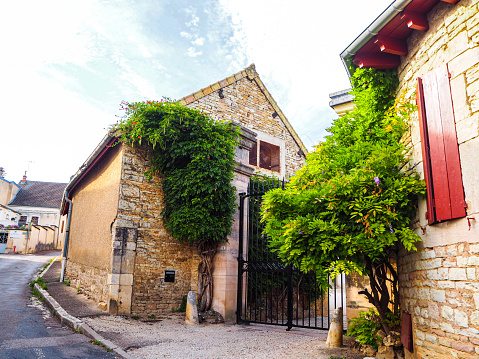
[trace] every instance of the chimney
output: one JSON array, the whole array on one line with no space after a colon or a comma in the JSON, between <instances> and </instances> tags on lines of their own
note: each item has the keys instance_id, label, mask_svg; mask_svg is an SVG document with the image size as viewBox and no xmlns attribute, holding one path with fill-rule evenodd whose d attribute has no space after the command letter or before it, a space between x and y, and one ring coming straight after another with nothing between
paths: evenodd
<instances>
[{"instance_id":1,"label":"chimney","mask_svg":"<svg viewBox=\"0 0 479 359\"><path fill-rule=\"evenodd\" d=\"M4 168L2 167L0 167L0 178L3 178L5 174Z\"/></svg>"},{"instance_id":2,"label":"chimney","mask_svg":"<svg viewBox=\"0 0 479 359\"><path fill-rule=\"evenodd\" d=\"M26 170L25 173L23 176L23 178L20 182L20 184L25 184L26 182L27 177L26 174Z\"/></svg>"}]
</instances>

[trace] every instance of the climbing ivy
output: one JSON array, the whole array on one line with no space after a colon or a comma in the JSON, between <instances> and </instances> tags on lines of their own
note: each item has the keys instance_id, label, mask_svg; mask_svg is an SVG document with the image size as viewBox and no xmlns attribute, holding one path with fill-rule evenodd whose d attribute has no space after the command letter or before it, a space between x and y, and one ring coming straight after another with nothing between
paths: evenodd
<instances>
[{"instance_id":1,"label":"climbing ivy","mask_svg":"<svg viewBox=\"0 0 479 359\"><path fill-rule=\"evenodd\" d=\"M328 130L329 134L307 158L307 163L290 181L285 190L274 190L267 193L263 202L262 219L265 225L265 233L271 237L271 245L281 259L292 264L305 272L316 270L321 281L327 286L327 275L334 277L342 272L349 273L353 271L369 275L371 292L367 289L361 291L377 309L386 331L390 332L385 317L391 310L389 306L393 301L393 311L397 311L398 301L397 274L390 260L396 250L396 245L399 241L407 250L416 250L415 243L421 239L410 227L411 219L415 216L418 196L425 194L425 187L408 158L409 148L401 140L408 128L407 121L410 113L414 108L400 101L395 103L394 92L397 86L396 72L357 68L351 79L355 109L335 120Z\"/></svg>"},{"instance_id":2,"label":"climbing ivy","mask_svg":"<svg viewBox=\"0 0 479 359\"><path fill-rule=\"evenodd\" d=\"M212 296L212 264L218 242L225 242L231 230L235 208L235 188L231 185L234 174L234 158L239 132L238 128L230 123L212 120L205 112L189 108L179 103L167 99L160 101L152 101L128 103L121 103L125 114L112 129L117 132L120 141L133 147L138 146L145 147L148 153L151 168L146 174L150 180L153 176L161 176L161 184L164 206L162 216L165 227L173 237L180 241L196 244L201 260L199 271L199 300L203 311L210 308Z\"/></svg>"}]
</instances>

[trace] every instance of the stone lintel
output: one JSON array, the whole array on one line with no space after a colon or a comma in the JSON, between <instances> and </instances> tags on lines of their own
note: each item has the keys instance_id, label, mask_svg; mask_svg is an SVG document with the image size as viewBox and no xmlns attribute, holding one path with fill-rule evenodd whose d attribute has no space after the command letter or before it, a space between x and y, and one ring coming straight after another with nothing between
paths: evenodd
<instances>
[{"instance_id":1,"label":"stone lintel","mask_svg":"<svg viewBox=\"0 0 479 359\"><path fill-rule=\"evenodd\" d=\"M237 162L235 164L234 171L237 173L245 175L249 177L251 177L253 174L255 169L253 167Z\"/></svg>"}]
</instances>

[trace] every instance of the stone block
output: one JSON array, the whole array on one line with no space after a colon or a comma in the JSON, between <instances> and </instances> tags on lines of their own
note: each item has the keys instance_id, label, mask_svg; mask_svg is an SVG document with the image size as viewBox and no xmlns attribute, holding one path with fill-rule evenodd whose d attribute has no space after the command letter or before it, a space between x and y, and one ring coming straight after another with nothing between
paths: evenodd
<instances>
[{"instance_id":1,"label":"stone block","mask_svg":"<svg viewBox=\"0 0 479 359\"><path fill-rule=\"evenodd\" d=\"M431 292L431 296L434 301L440 303L444 303L445 301L445 292L444 290L440 290L432 289Z\"/></svg>"},{"instance_id":2,"label":"stone block","mask_svg":"<svg viewBox=\"0 0 479 359\"><path fill-rule=\"evenodd\" d=\"M338 348L342 346L343 342L343 309L340 307L335 309L332 318L325 346L328 347L334 347Z\"/></svg>"},{"instance_id":3,"label":"stone block","mask_svg":"<svg viewBox=\"0 0 479 359\"><path fill-rule=\"evenodd\" d=\"M186 310L185 323L188 325L199 325L199 321L197 304L196 297L195 293L192 291L190 291L187 296L187 305Z\"/></svg>"},{"instance_id":4,"label":"stone block","mask_svg":"<svg viewBox=\"0 0 479 359\"><path fill-rule=\"evenodd\" d=\"M377 358L386 359L394 359L395 357L395 353L393 347L384 346L380 346L375 357Z\"/></svg>"},{"instance_id":5,"label":"stone block","mask_svg":"<svg viewBox=\"0 0 479 359\"><path fill-rule=\"evenodd\" d=\"M439 324L442 331L446 332L447 333L455 333L455 331L452 325L451 324L442 322L442 323Z\"/></svg>"},{"instance_id":6,"label":"stone block","mask_svg":"<svg viewBox=\"0 0 479 359\"><path fill-rule=\"evenodd\" d=\"M475 305L475 308L479 310L479 293L474 293L473 296L474 301Z\"/></svg>"},{"instance_id":7,"label":"stone block","mask_svg":"<svg viewBox=\"0 0 479 359\"><path fill-rule=\"evenodd\" d=\"M475 311L473 311L470 316L470 320L472 325L479 326L479 311L477 310Z\"/></svg>"},{"instance_id":8,"label":"stone block","mask_svg":"<svg viewBox=\"0 0 479 359\"><path fill-rule=\"evenodd\" d=\"M425 340L425 333L419 330L416 330L416 335L417 339L421 340Z\"/></svg>"},{"instance_id":9,"label":"stone block","mask_svg":"<svg viewBox=\"0 0 479 359\"><path fill-rule=\"evenodd\" d=\"M438 281L437 284L437 288L440 289L455 289L456 287L454 282L448 281Z\"/></svg>"},{"instance_id":10,"label":"stone block","mask_svg":"<svg viewBox=\"0 0 479 359\"><path fill-rule=\"evenodd\" d=\"M475 352L474 346L468 343L466 343L459 341L452 341L452 349L459 350L457 351L465 352L470 354L474 354Z\"/></svg>"},{"instance_id":11,"label":"stone block","mask_svg":"<svg viewBox=\"0 0 479 359\"><path fill-rule=\"evenodd\" d=\"M466 28L469 30L475 30L477 31L478 26L479 28L479 12L476 11L473 16L468 19L465 24L466 24Z\"/></svg>"},{"instance_id":12,"label":"stone block","mask_svg":"<svg viewBox=\"0 0 479 359\"><path fill-rule=\"evenodd\" d=\"M439 308L437 303L429 303L428 306L428 312L430 317L435 320L439 320L440 319L439 312Z\"/></svg>"},{"instance_id":13,"label":"stone block","mask_svg":"<svg viewBox=\"0 0 479 359\"><path fill-rule=\"evenodd\" d=\"M449 272L448 268L438 268L438 273L439 279L443 280L447 280L449 278L448 276Z\"/></svg>"},{"instance_id":14,"label":"stone block","mask_svg":"<svg viewBox=\"0 0 479 359\"><path fill-rule=\"evenodd\" d=\"M454 37L448 41L447 46L447 57L452 60L462 53L463 53L469 49L469 41L467 33L465 26L463 25L456 29L457 31L464 30L454 35Z\"/></svg>"},{"instance_id":15,"label":"stone block","mask_svg":"<svg viewBox=\"0 0 479 359\"><path fill-rule=\"evenodd\" d=\"M455 259L452 260L449 258L443 261L443 267L447 268L456 267L457 265L456 261L455 260Z\"/></svg>"},{"instance_id":16,"label":"stone block","mask_svg":"<svg viewBox=\"0 0 479 359\"><path fill-rule=\"evenodd\" d=\"M476 48L469 49L458 56L449 62L448 67L452 78L454 78L460 74L466 72L470 68L477 64L477 60L479 57L479 47L474 47Z\"/></svg>"},{"instance_id":17,"label":"stone block","mask_svg":"<svg viewBox=\"0 0 479 359\"><path fill-rule=\"evenodd\" d=\"M438 268L442 266L442 258L434 258L436 259L429 260L425 262L424 263L424 269L431 269Z\"/></svg>"},{"instance_id":18,"label":"stone block","mask_svg":"<svg viewBox=\"0 0 479 359\"><path fill-rule=\"evenodd\" d=\"M472 253L479 253L479 244L470 244L469 247L469 252Z\"/></svg>"},{"instance_id":19,"label":"stone block","mask_svg":"<svg viewBox=\"0 0 479 359\"><path fill-rule=\"evenodd\" d=\"M462 327L468 327L468 317L466 313L460 310L456 309L454 311L455 320L456 324Z\"/></svg>"},{"instance_id":20,"label":"stone block","mask_svg":"<svg viewBox=\"0 0 479 359\"><path fill-rule=\"evenodd\" d=\"M121 186L121 195L125 197L138 198L140 197L140 190L138 186L125 183L122 183Z\"/></svg>"},{"instance_id":21,"label":"stone block","mask_svg":"<svg viewBox=\"0 0 479 359\"><path fill-rule=\"evenodd\" d=\"M467 280L467 277L465 268L450 268L449 271L449 280L456 281L460 281Z\"/></svg>"},{"instance_id":22,"label":"stone block","mask_svg":"<svg viewBox=\"0 0 479 359\"><path fill-rule=\"evenodd\" d=\"M439 247L435 247L434 250L436 254L436 257L447 257L446 251L446 247L445 246L441 246ZM464 89L464 97L465 95L465 87Z\"/></svg>"},{"instance_id":23,"label":"stone block","mask_svg":"<svg viewBox=\"0 0 479 359\"><path fill-rule=\"evenodd\" d=\"M479 116L477 113L476 115L467 117L462 120L456 124L456 129L458 144L460 144L474 138L479 136ZM467 106L467 112L470 112L469 106Z\"/></svg>"},{"instance_id":24,"label":"stone block","mask_svg":"<svg viewBox=\"0 0 479 359\"><path fill-rule=\"evenodd\" d=\"M112 285L119 285L120 281L120 274L109 273L107 279L107 284Z\"/></svg>"},{"instance_id":25,"label":"stone block","mask_svg":"<svg viewBox=\"0 0 479 359\"><path fill-rule=\"evenodd\" d=\"M438 339L438 344L445 347L451 348L452 346L452 341L450 339L442 337Z\"/></svg>"},{"instance_id":26,"label":"stone block","mask_svg":"<svg viewBox=\"0 0 479 359\"><path fill-rule=\"evenodd\" d=\"M445 319L449 321L453 321L454 319L454 312L453 308L452 308L448 306L442 306L441 309L441 316Z\"/></svg>"},{"instance_id":27,"label":"stone block","mask_svg":"<svg viewBox=\"0 0 479 359\"><path fill-rule=\"evenodd\" d=\"M458 267L467 267L468 257L463 256L459 256L457 257L456 258L456 262Z\"/></svg>"},{"instance_id":28,"label":"stone block","mask_svg":"<svg viewBox=\"0 0 479 359\"><path fill-rule=\"evenodd\" d=\"M436 258L436 254L434 250L435 249L427 250L427 249L423 252L422 259L431 259Z\"/></svg>"},{"instance_id":29,"label":"stone block","mask_svg":"<svg viewBox=\"0 0 479 359\"><path fill-rule=\"evenodd\" d=\"M446 253L448 257L456 257L458 255L457 244L452 244L454 245L448 245L446 248Z\"/></svg>"},{"instance_id":30,"label":"stone block","mask_svg":"<svg viewBox=\"0 0 479 359\"><path fill-rule=\"evenodd\" d=\"M133 285L133 274L120 274L119 277L119 284L122 286L129 286Z\"/></svg>"},{"instance_id":31,"label":"stone block","mask_svg":"<svg viewBox=\"0 0 479 359\"><path fill-rule=\"evenodd\" d=\"M468 258L467 265L470 266L479 266L479 256L471 256Z\"/></svg>"},{"instance_id":32,"label":"stone block","mask_svg":"<svg viewBox=\"0 0 479 359\"><path fill-rule=\"evenodd\" d=\"M479 62L477 65L473 67L466 71L465 76L465 83L470 84L478 80L479 80Z\"/></svg>"},{"instance_id":33,"label":"stone block","mask_svg":"<svg viewBox=\"0 0 479 359\"><path fill-rule=\"evenodd\" d=\"M426 333L425 338L425 340L434 344L438 343L437 342L437 337L433 335Z\"/></svg>"},{"instance_id":34,"label":"stone block","mask_svg":"<svg viewBox=\"0 0 479 359\"><path fill-rule=\"evenodd\" d=\"M122 210L130 211L134 211L136 207L136 204L131 202L120 199L118 203L118 208Z\"/></svg>"},{"instance_id":35,"label":"stone block","mask_svg":"<svg viewBox=\"0 0 479 359\"><path fill-rule=\"evenodd\" d=\"M475 280L476 278L476 269L474 268L466 268L467 279L470 280Z\"/></svg>"}]
</instances>

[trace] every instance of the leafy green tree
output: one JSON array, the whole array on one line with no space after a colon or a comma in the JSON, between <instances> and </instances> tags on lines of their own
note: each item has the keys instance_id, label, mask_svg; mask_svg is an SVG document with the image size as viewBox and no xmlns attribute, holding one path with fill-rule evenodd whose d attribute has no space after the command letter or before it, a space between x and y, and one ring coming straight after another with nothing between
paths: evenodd
<instances>
[{"instance_id":1,"label":"leafy green tree","mask_svg":"<svg viewBox=\"0 0 479 359\"><path fill-rule=\"evenodd\" d=\"M231 231L235 206L235 188L231 185L234 174L234 156L240 130L230 123L215 121L202 112L165 99L161 101L151 101L131 103L121 103L126 115L111 129L117 132L120 141L131 146L144 146L148 151L151 168L146 174L150 179L155 175L161 176L161 185L164 197L163 221L166 228L174 238L196 245L200 259L198 271L198 298L200 311L206 311L211 307L213 291L213 260L217 250L218 243L227 241L227 236Z\"/></svg>"},{"instance_id":2,"label":"leafy green tree","mask_svg":"<svg viewBox=\"0 0 479 359\"><path fill-rule=\"evenodd\" d=\"M369 276L371 291L365 288L362 292L377 309L385 330L388 334L390 329L385 316L392 311L389 304L393 303L393 312L398 309L397 273L390 259L395 253L398 241L408 250L416 250L415 245L420 239L409 226L416 212L417 198L425 193L425 187L407 158L409 149L401 139L408 129L407 118L413 106L394 104L394 92L397 86L397 76L394 72L369 69L357 69L351 79L356 109L334 121L324 142L320 143L307 159L307 163L291 180L285 190L272 190L265 195L262 210L262 220L265 225L265 232L271 239L271 245L281 259L292 264L305 272L316 270L324 286L328 285L327 277L355 271ZM392 287L392 294L387 290Z\"/></svg>"}]
</instances>

